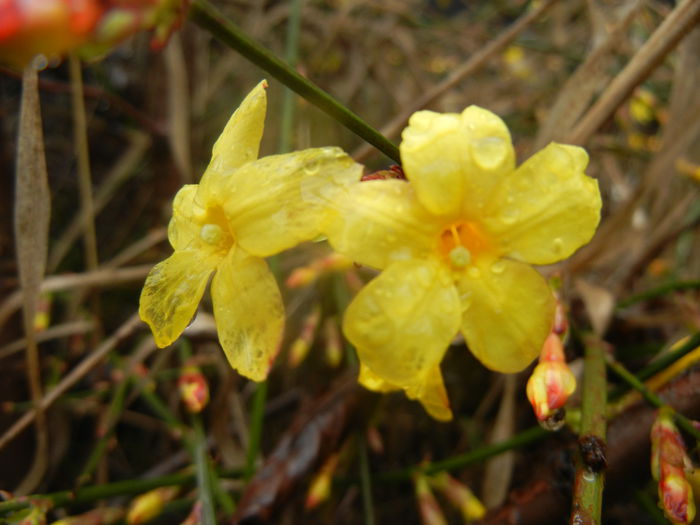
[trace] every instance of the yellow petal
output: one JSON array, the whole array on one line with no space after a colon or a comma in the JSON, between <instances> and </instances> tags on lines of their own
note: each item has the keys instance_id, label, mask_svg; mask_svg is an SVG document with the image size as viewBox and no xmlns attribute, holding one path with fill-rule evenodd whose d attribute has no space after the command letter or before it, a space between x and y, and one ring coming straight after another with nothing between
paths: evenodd
<instances>
[{"instance_id":1,"label":"yellow petal","mask_svg":"<svg viewBox=\"0 0 700 525\"><path fill-rule=\"evenodd\" d=\"M407 389L406 393L408 397L419 401L430 416L439 421L449 421L453 417L440 368L437 366L426 373L421 383L412 388Z\"/></svg>"},{"instance_id":2,"label":"yellow petal","mask_svg":"<svg viewBox=\"0 0 700 525\"><path fill-rule=\"evenodd\" d=\"M463 312L462 331L471 352L487 367L500 372L511 373L520 371L531 363L538 355L545 339L551 329L554 315L555 303L551 290L540 274L528 265L515 261L502 259L493 262L481 261L464 272L458 283Z\"/></svg>"},{"instance_id":3,"label":"yellow petal","mask_svg":"<svg viewBox=\"0 0 700 525\"><path fill-rule=\"evenodd\" d=\"M395 262L360 291L346 310L343 326L346 336L356 346L360 360L382 379L401 388L410 387L421 381L425 373L438 365L444 354L450 341L458 330L460 319L460 307L456 290L446 270L440 264L412 260Z\"/></svg>"},{"instance_id":4,"label":"yellow petal","mask_svg":"<svg viewBox=\"0 0 700 525\"><path fill-rule=\"evenodd\" d=\"M200 227L197 221L198 217L204 215L204 210L195 202L195 198L197 191L197 185L185 185L176 193L173 203L173 214L168 226L168 238L172 246L176 250L182 250L199 246Z\"/></svg>"},{"instance_id":5,"label":"yellow petal","mask_svg":"<svg viewBox=\"0 0 700 525\"><path fill-rule=\"evenodd\" d=\"M583 174L588 162L586 151L579 147L552 143L526 161L502 183L493 197L491 214L481 222L490 236L498 242L502 251L510 257L534 264L549 264L566 258L592 238L600 219L601 199L597 181Z\"/></svg>"},{"instance_id":6,"label":"yellow petal","mask_svg":"<svg viewBox=\"0 0 700 525\"><path fill-rule=\"evenodd\" d=\"M236 171L226 189L230 196L224 204L224 210L231 224L236 239L245 250L254 255L263 257L275 254L292 247L301 242L311 240L319 236L332 196L343 187L358 180L361 176L361 166L357 164L339 148L328 147L310 149L282 155L268 156L247 164Z\"/></svg>"},{"instance_id":7,"label":"yellow petal","mask_svg":"<svg viewBox=\"0 0 700 525\"><path fill-rule=\"evenodd\" d=\"M140 297L139 316L151 327L156 343L160 347L164 347L176 340L192 319L194 315L207 283L209 276L214 269L216 262L214 258L202 258L198 252L190 251L177 251L168 258L155 266L148 275Z\"/></svg>"},{"instance_id":8,"label":"yellow petal","mask_svg":"<svg viewBox=\"0 0 700 525\"><path fill-rule=\"evenodd\" d=\"M376 180L357 183L350 187L347 192L336 200L337 213L332 218L326 227L326 234L334 249L360 263L382 269L395 261L419 258L425 259L432 249L440 230L433 217L423 209L417 200L411 184L400 180Z\"/></svg>"},{"instance_id":9,"label":"yellow petal","mask_svg":"<svg viewBox=\"0 0 700 525\"><path fill-rule=\"evenodd\" d=\"M452 216L461 213L476 217L480 214L488 202L494 186L514 168L514 154L508 129L499 117L485 109L471 105L460 114L441 114L428 111L419 111L410 118L408 127L404 130L400 149L403 167L407 177L414 185L419 200L431 213Z\"/></svg>"},{"instance_id":10,"label":"yellow petal","mask_svg":"<svg viewBox=\"0 0 700 525\"><path fill-rule=\"evenodd\" d=\"M362 362L360 362L360 368L358 382L367 389L375 392L386 393L393 391L400 390L401 388L386 381L376 374Z\"/></svg>"},{"instance_id":11,"label":"yellow petal","mask_svg":"<svg viewBox=\"0 0 700 525\"><path fill-rule=\"evenodd\" d=\"M279 349L284 323L284 309L278 286L274 278L263 259L250 256L240 249L235 249L230 251L225 260L218 268L212 281L211 292L217 329L221 345L231 366L241 374L256 381L261 381L265 379Z\"/></svg>"},{"instance_id":12,"label":"yellow petal","mask_svg":"<svg viewBox=\"0 0 700 525\"><path fill-rule=\"evenodd\" d=\"M449 400L444 385L440 368L437 366L425 373L423 377L410 387L405 389L408 399L418 400L432 417L441 421L448 421L452 419L452 413L449 406ZM358 382L366 388L376 392L385 393L401 389L399 386L390 383L382 378L361 362Z\"/></svg>"},{"instance_id":13,"label":"yellow petal","mask_svg":"<svg viewBox=\"0 0 700 525\"><path fill-rule=\"evenodd\" d=\"M266 91L267 83L264 79L248 94L230 118L221 134L213 146L212 158L201 180L199 192L197 198L199 202L222 202L216 200L222 184L222 179L226 178L242 165L257 159L264 126L267 104Z\"/></svg>"}]
</instances>

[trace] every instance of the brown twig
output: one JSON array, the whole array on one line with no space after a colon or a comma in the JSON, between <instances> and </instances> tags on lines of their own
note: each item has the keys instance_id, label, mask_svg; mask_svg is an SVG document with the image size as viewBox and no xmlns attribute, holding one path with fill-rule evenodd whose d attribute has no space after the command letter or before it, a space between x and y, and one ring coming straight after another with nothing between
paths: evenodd
<instances>
[{"instance_id":1,"label":"brown twig","mask_svg":"<svg viewBox=\"0 0 700 525\"><path fill-rule=\"evenodd\" d=\"M141 321L136 312L115 331L111 337L105 340L90 354L86 357L53 388L42 398L35 408L28 412L0 437L0 450L4 447L30 425L37 415L48 408L62 395L74 385L95 366L113 349L122 341L131 335L140 325Z\"/></svg>"},{"instance_id":2,"label":"brown twig","mask_svg":"<svg viewBox=\"0 0 700 525\"><path fill-rule=\"evenodd\" d=\"M557 2L557 0L546 0L535 9L526 12L496 38L487 44L456 69L445 79L416 100L380 130L380 133L389 138L395 136L405 125L412 114L434 102L466 77L474 73L482 67L496 54L504 49L529 25ZM359 162L363 161L372 151L373 147L367 143L353 151L351 156Z\"/></svg>"},{"instance_id":3,"label":"brown twig","mask_svg":"<svg viewBox=\"0 0 700 525\"><path fill-rule=\"evenodd\" d=\"M614 79L596 102L568 135L565 142L572 144L584 145L596 131L631 93L655 68L664 57L671 51L687 32L691 30L700 18L700 3L696 0L684 0L668 15L639 51L635 54L625 68Z\"/></svg>"}]
</instances>

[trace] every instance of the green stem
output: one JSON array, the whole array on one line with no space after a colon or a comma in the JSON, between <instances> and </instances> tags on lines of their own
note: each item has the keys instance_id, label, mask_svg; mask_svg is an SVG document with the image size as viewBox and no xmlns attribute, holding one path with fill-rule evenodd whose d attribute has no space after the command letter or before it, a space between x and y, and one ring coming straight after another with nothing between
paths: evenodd
<instances>
[{"instance_id":1,"label":"green stem","mask_svg":"<svg viewBox=\"0 0 700 525\"><path fill-rule=\"evenodd\" d=\"M606 360L607 366L619 377L629 385L636 390L653 406L660 409L665 403L641 381L630 372L620 363L615 360L611 357L607 355ZM677 423L681 428L700 442L700 431L694 427L690 420L675 411L669 407L675 418Z\"/></svg>"},{"instance_id":2,"label":"green stem","mask_svg":"<svg viewBox=\"0 0 700 525\"><path fill-rule=\"evenodd\" d=\"M685 343L676 349L668 352L654 361L637 373L637 378L643 381L663 370L695 349L700 346L700 332L698 332L689 337L689 338Z\"/></svg>"},{"instance_id":3,"label":"green stem","mask_svg":"<svg viewBox=\"0 0 700 525\"><path fill-rule=\"evenodd\" d=\"M550 432L538 426L534 426L504 441L490 445L441 461L425 465L416 466L383 473L375 474L374 479L386 482L411 480L416 472L421 471L427 475L431 475L443 471L453 471L485 460L507 451L528 445L550 435Z\"/></svg>"},{"instance_id":4,"label":"green stem","mask_svg":"<svg viewBox=\"0 0 700 525\"><path fill-rule=\"evenodd\" d=\"M48 501L53 508L69 506L77 506L89 504L99 500L118 496L138 494L160 487L188 485L193 483L195 479L195 473L180 473L155 478L134 480L126 480L108 484L83 487L75 490L63 491L46 494L37 494L11 500L0 503L0 515L16 511L31 506L35 501L40 500ZM223 472L221 476L237 478L241 475L240 471Z\"/></svg>"},{"instance_id":5,"label":"green stem","mask_svg":"<svg viewBox=\"0 0 700 525\"><path fill-rule=\"evenodd\" d=\"M260 443L262 432L264 414L264 410L267 394L267 381L263 381L258 384L254 395L253 404L251 412L249 438L245 472L244 478L246 482L249 481L255 472L255 463L260 451Z\"/></svg>"},{"instance_id":6,"label":"green stem","mask_svg":"<svg viewBox=\"0 0 700 525\"><path fill-rule=\"evenodd\" d=\"M368 458L366 438L363 435L359 440L358 448L361 488L363 504L364 522L367 525L375 525L372 491L372 484Z\"/></svg>"},{"instance_id":7,"label":"green stem","mask_svg":"<svg viewBox=\"0 0 700 525\"><path fill-rule=\"evenodd\" d=\"M104 454L110 439L113 434L115 425L124 409L126 395L128 388L131 383L129 378L125 377L117 386L115 390L103 425L100 425L100 437L83 470L78 479L78 485L82 485L88 481Z\"/></svg>"},{"instance_id":8,"label":"green stem","mask_svg":"<svg viewBox=\"0 0 700 525\"><path fill-rule=\"evenodd\" d=\"M395 162L400 162L399 150L394 144L358 116L316 85L303 77L288 65L248 37L209 2L205 0L193 0L189 15L192 20L227 45L267 72L279 81L297 93L381 151Z\"/></svg>"},{"instance_id":9,"label":"green stem","mask_svg":"<svg viewBox=\"0 0 700 525\"><path fill-rule=\"evenodd\" d=\"M601 341L587 341L584 360L584 373L582 391L581 424L579 442L582 448L595 449L602 447L600 454L604 454L606 434L606 417L607 385L604 352L604 347ZM602 499L604 482L604 455L602 464L598 465L588 461L579 453L577 460L570 524L584 523L594 525L601 524Z\"/></svg>"},{"instance_id":10,"label":"green stem","mask_svg":"<svg viewBox=\"0 0 700 525\"><path fill-rule=\"evenodd\" d=\"M287 63L291 68L295 68L298 60L299 40L302 0L292 0L290 10L287 27L287 33L285 53L285 59ZM294 123L295 113L295 94L289 89L285 87L282 110L279 152L284 153L289 152L292 148L291 140Z\"/></svg>"},{"instance_id":11,"label":"green stem","mask_svg":"<svg viewBox=\"0 0 700 525\"><path fill-rule=\"evenodd\" d=\"M207 443L206 436L203 430L201 420L197 415L193 415L192 419L193 433L192 447L193 451L193 457L196 469L196 477L198 488L198 498L202 505L201 509L201 521L202 525L217 525L213 493L212 477L209 471L209 459L207 451Z\"/></svg>"},{"instance_id":12,"label":"green stem","mask_svg":"<svg viewBox=\"0 0 700 525\"><path fill-rule=\"evenodd\" d=\"M617 306L618 309L623 309L640 302L650 299L657 298L676 291L700 289L700 280L690 280L688 281L674 281L629 297L620 301Z\"/></svg>"}]
</instances>

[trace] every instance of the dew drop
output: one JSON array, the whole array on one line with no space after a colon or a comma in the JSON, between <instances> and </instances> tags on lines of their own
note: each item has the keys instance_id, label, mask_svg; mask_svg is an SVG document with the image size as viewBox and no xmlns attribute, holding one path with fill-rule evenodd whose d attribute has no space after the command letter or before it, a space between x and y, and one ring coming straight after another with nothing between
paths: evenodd
<instances>
[{"instance_id":1,"label":"dew drop","mask_svg":"<svg viewBox=\"0 0 700 525\"><path fill-rule=\"evenodd\" d=\"M480 271L477 267L473 266L467 270L467 274L471 277L474 278L478 278L482 275Z\"/></svg>"},{"instance_id":2,"label":"dew drop","mask_svg":"<svg viewBox=\"0 0 700 525\"><path fill-rule=\"evenodd\" d=\"M519 209L514 207L505 207L501 213L500 218L503 224L508 225L514 224L518 218L520 213Z\"/></svg>"},{"instance_id":3,"label":"dew drop","mask_svg":"<svg viewBox=\"0 0 700 525\"><path fill-rule=\"evenodd\" d=\"M313 175L319 172L319 162L315 160L313 160L306 165L304 166L304 170L307 175Z\"/></svg>"},{"instance_id":4,"label":"dew drop","mask_svg":"<svg viewBox=\"0 0 700 525\"><path fill-rule=\"evenodd\" d=\"M553 240L552 248L554 253L557 254L561 254L563 250L563 240L558 237Z\"/></svg>"},{"instance_id":5,"label":"dew drop","mask_svg":"<svg viewBox=\"0 0 700 525\"><path fill-rule=\"evenodd\" d=\"M32 61L32 65L36 71L40 72L46 69L49 65L49 61L46 55L42 54L39 54L34 57Z\"/></svg>"},{"instance_id":6,"label":"dew drop","mask_svg":"<svg viewBox=\"0 0 700 525\"><path fill-rule=\"evenodd\" d=\"M481 168L490 170L496 168L502 164L506 157L508 152L507 144L501 137L484 137L471 142L471 151L475 161Z\"/></svg>"},{"instance_id":7,"label":"dew drop","mask_svg":"<svg viewBox=\"0 0 700 525\"><path fill-rule=\"evenodd\" d=\"M505 271L506 265L505 261L500 260L491 264L490 269L492 273L498 275L502 274Z\"/></svg>"}]
</instances>

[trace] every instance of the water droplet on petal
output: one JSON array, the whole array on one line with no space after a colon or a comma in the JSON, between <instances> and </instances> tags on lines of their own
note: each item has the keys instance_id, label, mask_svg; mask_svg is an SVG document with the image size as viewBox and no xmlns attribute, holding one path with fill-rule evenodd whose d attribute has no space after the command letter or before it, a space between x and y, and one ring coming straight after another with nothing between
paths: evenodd
<instances>
[{"instance_id":1,"label":"water droplet on petal","mask_svg":"<svg viewBox=\"0 0 700 525\"><path fill-rule=\"evenodd\" d=\"M481 276L481 272L477 267L473 266L467 270L467 274L471 277L474 278L478 278Z\"/></svg>"},{"instance_id":2,"label":"water droplet on petal","mask_svg":"<svg viewBox=\"0 0 700 525\"><path fill-rule=\"evenodd\" d=\"M304 170L307 175L313 175L319 172L319 163L317 160L313 160L304 166Z\"/></svg>"},{"instance_id":3,"label":"water droplet on petal","mask_svg":"<svg viewBox=\"0 0 700 525\"><path fill-rule=\"evenodd\" d=\"M492 170L500 166L504 161L508 153L508 145L505 140L499 137L485 137L471 141L471 150L475 163L482 168L488 170Z\"/></svg>"},{"instance_id":4,"label":"water droplet on petal","mask_svg":"<svg viewBox=\"0 0 700 525\"><path fill-rule=\"evenodd\" d=\"M517 220L519 216L520 212L518 208L510 206L511 207L506 207L501 211L500 218L503 224L508 225L514 224Z\"/></svg>"},{"instance_id":5,"label":"water droplet on petal","mask_svg":"<svg viewBox=\"0 0 700 525\"><path fill-rule=\"evenodd\" d=\"M555 254L561 254L563 250L563 240L558 237L553 240L552 249Z\"/></svg>"},{"instance_id":6,"label":"water droplet on petal","mask_svg":"<svg viewBox=\"0 0 700 525\"><path fill-rule=\"evenodd\" d=\"M505 271L506 265L505 261L500 260L491 264L490 269L492 273L498 275L502 274Z\"/></svg>"}]
</instances>

